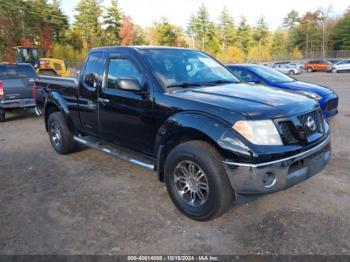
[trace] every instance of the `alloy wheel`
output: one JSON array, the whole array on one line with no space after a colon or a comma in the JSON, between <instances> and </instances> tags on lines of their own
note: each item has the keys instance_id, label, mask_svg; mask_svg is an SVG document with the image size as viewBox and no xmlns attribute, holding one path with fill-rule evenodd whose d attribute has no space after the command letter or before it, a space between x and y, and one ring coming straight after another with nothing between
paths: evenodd
<instances>
[{"instance_id":1,"label":"alloy wheel","mask_svg":"<svg viewBox=\"0 0 350 262\"><path fill-rule=\"evenodd\" d=\"M53 142L56 147L60 147L62 144L62 132L60 127L57 121L52 121L50 127L50 131L51 137Z\"/></svg>"},{"instance_id":2,"label":"alloy wheel","mask_svg":"<svg viewBox=\"0 0 350 262\"><path fill-rule=\"evenodd\" d=\"M179 162L174 171L174 181L177 192L183 201L188 204L192 206L201 206L207 201L209 193L209 185L207 177L203 170L195 163L192 161L187 160Z\"/></svg>"}]
</instances>

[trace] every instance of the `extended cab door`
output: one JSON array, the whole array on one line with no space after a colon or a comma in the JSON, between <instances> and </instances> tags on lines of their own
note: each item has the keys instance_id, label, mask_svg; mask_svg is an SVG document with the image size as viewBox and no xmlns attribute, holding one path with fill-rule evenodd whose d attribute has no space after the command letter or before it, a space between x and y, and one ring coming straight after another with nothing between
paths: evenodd
<instances>
[{"instance_id":1,"label":"extended cab door","mask_svg":"<svg viewBox=\"0 0 350 262\"><path fill-rule=\"evenodd\" d=\"M88 54L89 55L85 63L81 77L79 91L79 108L81 124L85 132L91 135L99 136L98 110L97 103L97 93L102 84L103 73L104 67L104 52L93 52Z\"/></svg>"},{"instance_id":2,"label":"extended cab door","mask_svg":"<svg viewBox=\"0 0 350 262\"><path fill-rule=\"evenodd\" d=\"M147 153L151 153L151 144L152 114L152 103L150 97L146 79L140 64L129 56L122 55L112 56L108 58L104 84L100 92L99 103L99 116L101 133L101 137L112 142L123 145L129 148ZM120 80L124 79L134 80L142 90L129 90L120 86Z\"/></svg>"}]
</instances>

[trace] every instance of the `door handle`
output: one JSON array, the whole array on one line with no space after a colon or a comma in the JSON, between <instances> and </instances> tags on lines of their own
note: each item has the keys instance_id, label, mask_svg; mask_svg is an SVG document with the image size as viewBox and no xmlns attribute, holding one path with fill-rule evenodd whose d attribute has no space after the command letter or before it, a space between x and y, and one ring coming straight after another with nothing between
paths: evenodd
<instances>
[{"instance_id":1,"label":"door handle","mask_svg":"<svg viewBox=\"0 0 350 262\"><path fill-rule=\"evenodd\" d=\"M105 104L110 102L110 100L108 99L98 98L98 102Z\"/></svg>"}]
</instances>

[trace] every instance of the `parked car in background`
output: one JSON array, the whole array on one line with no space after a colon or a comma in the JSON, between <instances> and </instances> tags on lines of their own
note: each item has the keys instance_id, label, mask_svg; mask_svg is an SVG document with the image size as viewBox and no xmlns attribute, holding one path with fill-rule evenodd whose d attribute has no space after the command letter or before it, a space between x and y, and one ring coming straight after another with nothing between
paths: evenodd
<instances>
[{"instance_id":1,"label":"parked car in background","mask_svg":"<svg viewBox=\"0 0 350 262\"><path fill-rule=\"evenodd\" d=\"M272 67L275 67L283 65L287 65L291 63L292 62L286 61L282 61L278 62L274 62L272 65Z\"/></svg>"},{"instance_id":2,"label":"parked car in background","mask_svg":"<svg viewBox=\"0 0 350 262\"><path fill-rule=\"evenodd\" d=\"M292 75L297 75L302 74L302 70L295 65L297 64L281 64L283 65L279 65L272 67L275 69L285 74Z\"/></svg>"},{"instance_id":3,"label":"parked car in background","mask_svg":"<svg viewBox=\"0 0 350 262\"><path fill-rule=\"evenodd\" d=\"M331 63L325 60L313 60L305 63L304 68L305 70L309 72L322 71L328 71L329 69L332 65Z\"/></svg>"},{"instance_id":4,"label":"parked car in background","mask_svg":"<svg viewBox=\"0 0 350 262\"><path fill-rule=\"evenodd\" d=\"M37 77L36 72L33 66L29 64L0 64L0 122L5 121L5 117L6 111L17 109L23 109L34 108L36 104L34 99L35 93L35 84L34 79Z\"/></svg>"},{"instance_id":5,"label":"parked car in background","mask_svg":"<svg viewBox=\"0 0 350 262\"><path fill-rule=\"evenodd\" d=\"M262 66L246 64L238 64L236 65L228 65L229 68L239 77L244 81L249 83L266 85L272 87L279 88L299 93L310 97L319 101L321 108L323 112L324 116L329 117L336 115L338 112L338 97L336 93L329 88L305 82L299 81L284 74L274 69Z\"/></svg>"},{"instance_id":6,"label":"parked car in background","mask_svg":"<svg viewBox=\"0 0 350 262\"><path fill-rule=\"evenodd\" d=\"M343 60L341 59L332 59L328 60L330 63L334 65L335 64Z\"/></svg>"},{"instance_id":7,"label":"parked car in background","mask_svg":"<svg viewBox=\"0 0 350 262\"><path fill-rule=\"evenodd\" d=\"M201 51L178 48L144 47L103 47L90 50L78 79L68 79L53 77L37 78L38 88L45 87L47 96L44 106L45 125L53 148L60 154L75 152L77 143L97 149L103 152L157 172L160 180L165 182L170 198L181 212L195 220L210 220L222 214L231 207L236 193L257 194L279 191L303 181L320 172L327 164L330 158L330 127L323 117L318 103L310 98L294 94L285 95L283 91L262 86L253 86L240 82L228 68Z\"/></svg>"},{"instance_id":8,"label":"parked car in background","mask_svg":"<svg viewBox=\"0 0 350 262\"><path fill-rule=\"evenodd\" d=\"M342 60L337 63L332 65L332 66L329 70L329 72L335 73L342 72L350 72L350 59L346 60Z\"/></svg>"},{"instance_id":9,"label":"parked car in background","mask_svg":"<svg viewBox=\"0 0 350 262\"><path fill-rule=\"evenodd\" d=\"M298 62L291 63L289 64L298 68L302 71L304 71L305 63L306 62L300 61L296 61Z\"/></svg>"}]
</instances>

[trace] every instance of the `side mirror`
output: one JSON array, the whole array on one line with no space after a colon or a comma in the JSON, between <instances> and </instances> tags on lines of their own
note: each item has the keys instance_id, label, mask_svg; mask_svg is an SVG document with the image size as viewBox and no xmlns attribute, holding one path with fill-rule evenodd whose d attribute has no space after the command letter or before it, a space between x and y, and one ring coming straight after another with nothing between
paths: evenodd
<instances>
[{"instance_id":1,"label":"side mirror","mask_svg":"<svg viewBox=\"0 0 350 262\"><path fill-rule=\"evenodd\" d=\"M94 88L96 87L96 83L97 81L96 76L92 73L90 73L84 76L84 81L89 87Z\"/></svg>"},{"instance_id":2,"label":"side mirror","mask_svg":"<svg viewBox=\"0 0 350 262\"><path fill-rule=\"evenodd\" d=\"M140 84L138 80L133 78L119 78L117 81L119 88L126 91L141 91L142 89Z\"/></svg>"}]
</instances>

